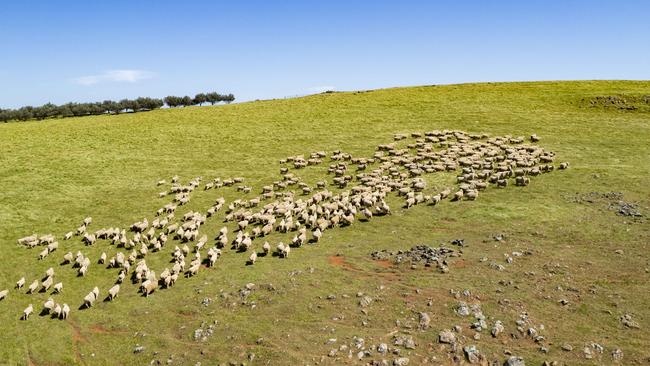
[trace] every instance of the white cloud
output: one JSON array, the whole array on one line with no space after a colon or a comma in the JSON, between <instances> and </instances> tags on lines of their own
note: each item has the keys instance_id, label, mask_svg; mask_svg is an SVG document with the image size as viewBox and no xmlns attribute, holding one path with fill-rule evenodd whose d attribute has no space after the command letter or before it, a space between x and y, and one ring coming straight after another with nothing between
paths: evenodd
<instances>
[{"instance_id":1,"label":"white cloud","mask_svg":"<svg viewBox=\"0 0 650 366\"><path fill-rule=\"evenodd\" d=\"M316 94L321 93L328 91L332 91L336 90L336 87L334 86L315 86L306 89L307 92Z\"/></svg>"},{"instance_id":2,"label":"white cloud","mask_svg":"<svg viewBox=\"0 0 650 366\"><path fill-rule=\"evenodd\" d=\"M78 84L83 85L93 85L102 82L123 82L134 83L143 80L152 78L156 75L150 71L140 70L108 70L100 74L84 76L76 78L73 81Z\"/></svg>"}]
</instances>

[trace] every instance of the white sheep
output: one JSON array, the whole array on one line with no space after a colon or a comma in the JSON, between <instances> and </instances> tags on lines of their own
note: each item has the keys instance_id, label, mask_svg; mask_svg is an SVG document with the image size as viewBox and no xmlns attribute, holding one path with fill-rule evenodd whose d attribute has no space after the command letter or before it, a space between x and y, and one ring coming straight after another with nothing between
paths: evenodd
<instances>
[{"instance_id":1,"label":"white sheep","mask_svg":"<svg viewBox=\"0 0 650 366\"><path fill-rule=\"evenodd\" d=\"M70 307L66 304L64 302L61 314L59 318L62 319L67 319L68 316L70 311Z\"/></svg>"},{"instance_id":2,"label":"white sheep","mask_svg":"<svg viewBox=\"0 0 650 366\"><path fill-rule=\"evenodd\" d=\"M106 253L102 252L98 261L98 264L104 264L106 261L107 257Z\"/></svg>"},{"instance_id":3,"label":"white sheep","mask_svg":"<svg viewBox=\"0 0 650 366\"><path fill-rule=\"evenodd\" d=\"M271 250L271 245L267 242L269 241L265 241L262 247L265 255L268 255Z\"/></svg>"},{"instance_id":4,"label":"white sheep","mask_svg":"<svg viewBox=\"0 0 650 366\"><path fill-rule=\"evenodd\" d=\"M27 294L31 294L35 291L36 291L39 285L38 280L34 280L30 285L28 288Z\"/></svg>"},{"instance_id":5,"label":"white sheep","mask_svg":"<svg viewBox=\"0 0 650 366\"><path fill-rule=\"evenodd\" d=\"M39 253L38 258L40 260L42 260L48 256L49 252L47 248L45 248Z\"/></svg>"},{"instance_id":6,"label":"white sheep","mask_svg":"<svg viewBox=\"0 0 650 366\"><path fill-rule=\"evenodd\" d=\"M19 289L23 287L24 286L26 281L25 278L26 277L21 277L16 283L15 288Z\"/></svg>"},{"instance_id":7,"label":"white sheep","mask_svg":"<svg viewBox=\"0 0 650 366\"><path fill-rule=\"evenodd\" d=\"M72 237L74 233L71 231L67 233L64 236L64 240L70 240Z\"/></svg>"},{"instance_id":8,"label":"white sheep","mask_svg":"<svg viewBox=\"0 0 650 366\"><path fill-rule=\"evenodd\" d=\"M109 296L109 300L112 301L118 294L120 290L120 285L118 284L116 284L108 290Z\"/></svg>"},{"instance_id":9,"label":"white sheep","mask_svg":"<svg viewBox=\"0 0 650 366\"><path fill-rule=\"evenodd\" d=\"M45 275L46 277L50 277L54 276L54 269L51 267L46 270Z\"/></svg>"},{"instance_id":10,"label":"white sheep","mask_svg":"<svg viewBox=\"0 0 650 366\"><path fill-rule=\"evenodd\" d=\"M57 283L53 286L53 293L56 294L60 293L62 291L63 287L63 283L61 282Z\"/></svg>"},{"instance_id":11,"label":"white sheep","mask_svg":"<svg viewBox=\"0 0 650 366\"><path fill-rule=\"evenodd\" d=\"M57 318L61 318L62 308L60 304L56 304L54 307L54 309L52 311L52 317Z\"/></svg>"},{"instance_id":12,"label":"white sheep","mask_svg":"<svg viewBox=\"0 0 650 366\"><path fill-rule=\"evenodd\" d=\"M33 311L33 307L32 304L29 304L27 308L24 309L23 314L21 317L21 320L27 320L30 315L31 315Z\"/></svg>"},{"instance_id":13,"label":"white sheep","mask_svg":"<svg viewBox=\"0 0 650 366\"><path fill-rule=\"evenodd\" d=\"M44 304L44 312L49 314L53 309L55 305L54 301L52 298L48 298L48 299Z\"/></svg>"},{"instance_id":14,"label":"white sheep","mask_svg":"<svg viewBox=\"0 0 650 366\"><path fill-rule=\"evenodd\" d=\"M48 291L50 287L51 287L53 282L53 278L52 276L48 276L42 283L42 287L43 291Z\"/></svg>"},{"instance_id":15,"label":"white sheep","mask_svg":"<svg viewBox=\"0 0 650 366\"><path fill-rule=\"evenodd\" d=\"M6 298L7 294L8 294L8 290L6 289L1 291L0 292L0 300L4 300L2 299Z\"/></svg>"},{"instance_id":16,"label":"white sheep","mask_svg":"<svg viewBox=\"0 0 650 366\"><path fill-rule=\"evenodd\" d=\"M257 259L257 252L253 251L249 258L249 263L252 264L250 265L255 264L255 263Z\"/></svg>"}]
</instances>

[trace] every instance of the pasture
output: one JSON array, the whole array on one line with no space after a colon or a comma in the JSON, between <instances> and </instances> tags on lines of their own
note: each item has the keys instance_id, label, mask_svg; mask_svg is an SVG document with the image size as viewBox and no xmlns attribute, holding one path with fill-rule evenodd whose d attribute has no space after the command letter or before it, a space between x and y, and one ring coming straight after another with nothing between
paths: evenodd
<instances>
[{"instance_id":1,"label":"pasture","mask_svg":"<svg viewBox=\"0 0 650 366\"><path fill-rule=\"evenodd\" d=\"M650 82L608 81L496 83L430 86L323 94L294 99L259 101L224 106L157 110L144 113L11 123L0 125L0 289L9 293L0 303L0 364L34 365L167 364L364 364L408 358L411 364L450 364L456 358L470 362L474 345L482 362L503 362L511 356L521 356L528 365L555 361L571 364L645 363L650 357L649 247L650 116L646 108L622 109L588 103L594 97L623 95L640 100L650 94ZM285 165L311 187L323 179L337 193L327 172L332 151L340 150L354 157L371 157L378 145L391 143L395 134L423 133L433 130L461 130L471 134L539 136L537 145L556 154L555 165L569 161L569 169L535 176L526 187L486 188L475 201L443 201L434 206L421 203L406 210L395 192L388 195L391 214L324 232L318 243L292 248L289 258L267 255L246 266L251 251L237 252L226 245L215 265L144 298L131 281L125 281L115 301L97 301L90 309L79 309L84 297L97 285L103 300L119 271L96 263L101 253L130 252L101 240L89 247L77 236L65 242L62 235L77 228L88 215L94 219L88 231L106 227L126 228L144 218L154 221L156 211L171 200L158 195L176 174L184 185L199 175L203 179L187 204L177 208L176 219L191 210L203 212L222 196L226 206L198 229L212 247L220 228L227 224L232 240L237 222L223 223L226 207L238 198L249 199L260 195L262 187L280 179L280 159L320 151L328 152L322 164L297 170ZM427 266L372 259L372 252L407 250L419 244L450 248L460 254L448 259L446 274ZM60 295L13 289L17 279L40 280L51 266L64 287ZM40 246L30 250L16 240L33 233L56 235L60 248L39 261ZM168 265L174 246L183 244L171 237L159 255L146 255L147 264L159 274ZM49 296L72 307L66 321L38 315ZM64 253L80 251L91 259L88 274L82 277L69 265L61 265ZM251 193L238 192L234 186L203 190L206 181L242 176ZM426 178L427 188L456 187L455 174L440 173ZM293 234L276 233L252 241L259 252L264 241L289 243ZM481 317L460 314L464 303L480 310L487 326L472 327ZM439 342L443 330L453 330L455 345ZM19 319L28 303L34 305L34 314L26 321ZM642 217L619 215L632 206ZM504 331L490 334L497 319ZM423 327L422 312L431 320Z\"/></svg>"}]
</instances>

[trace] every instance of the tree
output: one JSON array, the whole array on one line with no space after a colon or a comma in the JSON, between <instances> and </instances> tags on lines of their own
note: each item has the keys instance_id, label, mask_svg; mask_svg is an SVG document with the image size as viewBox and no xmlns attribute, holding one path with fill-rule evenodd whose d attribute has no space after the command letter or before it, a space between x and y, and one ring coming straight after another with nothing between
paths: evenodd
<instances>
[{"instance_id":1,"label":"tree","mask_svg":"<svg viewBox=\"0 0 650 366\"><path fill-rule=\"evenodd\" d=\"M224 96L223 96L222 100L229 104L235 100L235 98L233 94L229 94Z\"/></svg>"},{"instance_id":2,"label":"tree","mask_svg":"<svg viewBox=\"0 0 650 366\"><path fill-rule=\"evenodd\" d=\"M180 104L184 106L191 106L193 101L193 99L189 96L185 96L181 98Z\"/></svg>"},{"instance_id":3,"label":"tree","mask_svg":"<svg viewBox=\"0 0 650 366\"><path fill-rule=\"evenodd\" d=\"M170 107L176 107L180 105L181 98L176 96L168 96L163 99L166 104Z\"/></svg>"},{"instance_id":4,"label":"tree","mask_svg":"<svg viewBox=\"0 0 650 366\"><path fill-rule=\"evenodd\" d=\"M193 100L193 104L198 105L202 105L202 103L204 103L208 101L207 99L207 95L204 93L199 93L198 95L197 93Z\"/></svg>"},{"instance_id":5,"label":"tree","mask_svg":"<svg viewBox=\"0 0 650 366\"><path fill-rule=\"evenodd\" d=\"M206 94L206 101L210 103L213 105L218 102L221 101L221 96L219 93L215 92L211 92Z\"/></svg>"}]
</instances>

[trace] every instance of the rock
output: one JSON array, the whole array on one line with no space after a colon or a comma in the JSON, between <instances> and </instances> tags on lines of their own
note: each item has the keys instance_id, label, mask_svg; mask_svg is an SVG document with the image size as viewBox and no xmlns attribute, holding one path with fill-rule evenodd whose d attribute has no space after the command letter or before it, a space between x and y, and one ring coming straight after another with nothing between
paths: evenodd
<instances>
[{"instance_id":1,"label":"rock","mask_svg":"<svg viewBox=\"0 0 650 366\"><path fill-rule=\"evenodd\" d=\"M504 365L507 366L525 366L524 358L516 356L510 356L506 361Z\"/></svg>"},{"instance_id":2,"label":"rock","mask_svg":"<svg viewBox=\"0 0 650 366\"><path fill-rule=\"evenodd\" d=\"M491 330L491 333L493 337L496 337L504 331L504 327L501 321L499 320L497 320Z\"/></svg>"},{"instance_id":3,"label":"rock","mask_svg":"<svg viewBox=\"0 0 650 366\"><path fill-rule=\"evenodd\" d=\"M565 343L561 346L562 350L570 352L571 351L573 351L573 347L569 344L567 343Z\"/></svg>"},{"instance_id":4,"label":"rock","mask_svg":"<svg viewBox=\"0 0 650 366\"><path fill-rule=\"evenodd\" d=\"M475 364L480 362L481 360L480 353L476 347L475 345L468 345L463 348L464 353L467 360L470 364Z\"/></svg>"},{"instance_id":5,"label":"rock","mask_svg":"<svg viewBox=\"0 0 650 366\"><path fill-rule=\"evenodd\" d=\"M362 359L363 358L365 354L364 355L364 351L359 351L357 354L357 358L360 359Z\"/></svg>"},{"instance_id":6,"label":"rock","mask_svg":"<svg viewBox=\"0 0 650 366\"><path fill-rule=\"evenodd\" d=\"M639 323L634 320L630 314L626 314L622 316L621 316L620 320L626 327L630 328L639 329L640 327Z\"/></svg>"},{"instance_id":7,"label":"rock","mask_svg":"<svg viewBox=\"0 0 650 366\"><path fill-rule=\"evenodd\" d=\"M465 302L460 302L457 307L456 310L457 313L462 316L466 316L470 315L470 310L468 306Z\"/></svg>"},{"instance_id":8,"label":"rock","mask_svg":"<svg viewBox=\"0 0 650 366\"><path fill-rule=\"evenodd\" d=\"M335 357L338 351L337 349L331 349L328 354L328 357Z\"/></svg>"},{"instance_id":9,"label":"rock","mask_svg":"<svg viewBox=\"0 0 650 366\"><path fill-rule=\"evenodd\" d=\"M373 299L368 296L363 296L359 302L359 305L362 307L367 307L372 303Z\"/></svg>"},{"instance_id":10,"label":"rock","mask_svg":"<svg viewBox=\"0 0 650 366\"><path fill-rule=\"evenodd\" d=\"M407 338L404 344L404 347L407 349L414 349L416 348L416 344L412 337L408 337L410 338Z\"/></svg>"},{"instance_id":11,"label":"rock","mask_svg":"<svg viewBox=\"0 0 650 366\"><path fill-rule=\"evenodd\" d=\"M456 337L454 333L450 330L446 329L439 333L439 342L442 343L448 344L452 344L456 342Z\"/></svg>"},{"instance_id":12,"label":"rock","mask_svg":"<svg viewBox=\"0 0 650 366\"><path fill-rule=\"evenodd\" d=\"M593 353L590 347L589 346L585 346L583 349L583 353L585 358L588 359L592 359L593 357Z\"/></svg>"},{"instance_id":13,"label":"rock","mask_svg":"<svg viewBox=\"0 0 650 366\"><path fill-rule=\"evenodd\" d=\"M394 360L393 363L394 366L405 366L409 364L410 359L406 357L402 357Z\"/></svg>"},{"instance_id":14,"label":"rock","mask_svg":"<svg viewBox=\"0 0 650 366\"><path fill-rule=\"evenodd\" d=\"M428 313L424 312L420 312L422 313L419 313L419 325L420 329L425 330L427 330L428 329L430 325L431 319Z\"/></svg>"},{"instance_id":15,"label":"rock","mask_svg":"<svg viewBox=\"0 0 650 366\"><path fill-rule=\"evenodd\" d=\"M617 348L612 351L612 357L615 362L619 362L622 361L624 355L622 350L619 348Z\"/></svg>"},{"instance_id":16,"label":"rock","mask_svg":"<svg viewBox=\"0 0 650 366\"><path fill-rule=\"evenodd\" d=\"M384 354L388 351L388 347L386 343L381 343L377 348L377 352L381 353L379 354Z\"/></svg>"},{"instance_id":17,"label":"rock","mask_svg":"<svg viewBox=\"0 0 650 366\"><path fill-rule=\"evenodd\" d=\"M144 351L144 347L138 344L137 343L133 350L133 353L140 353Z\"/></svg>"}]
</instances>

